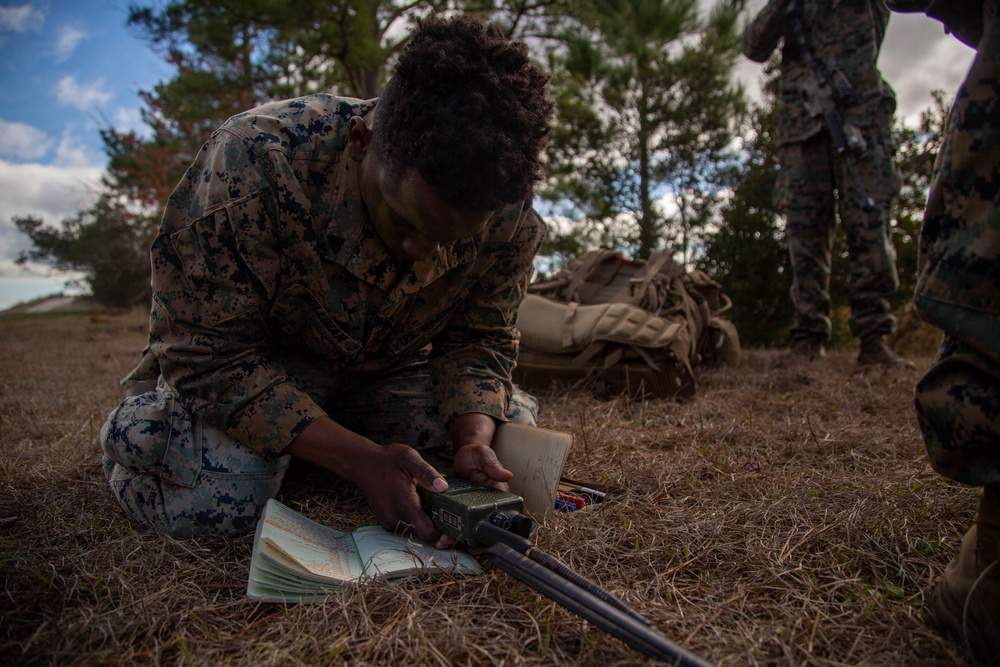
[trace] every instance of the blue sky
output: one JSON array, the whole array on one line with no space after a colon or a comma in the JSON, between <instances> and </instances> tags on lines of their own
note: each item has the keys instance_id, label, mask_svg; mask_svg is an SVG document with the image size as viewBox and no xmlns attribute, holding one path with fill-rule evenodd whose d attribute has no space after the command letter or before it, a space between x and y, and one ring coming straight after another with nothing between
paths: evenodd
<instances>
[{"instance_id":1,"label":"blue sky","mask_svg":"<svg viewBox=\"0 0 1000 667\"><path fill-rule=\"evenodd\" d=\"M59 291L63 277L46 277L42 266L29 273L12 263L18 251L29 247L28 240L16 231L10 221L13 216L36 215L53 224L75 213L89 201L106 162L98 130L109 125L122 129L141 129L138 91L169 75L169 69L135 33L125 28L127 0L82 0L18 1L0 0L0 153L0 309L29 298Z\"/></svg>"},{"instance_id":2,"label":"blue sky","mask_svg":"<svg viewBox=\"0 0 1000 667\"><path fill-rule=\"evenodd\" d=\"M137 90L147 89L160 78L169 75L169 70L133 29L126 29L126 0L56 0L52 2L0 3L0 83L4 91L2 115L4 157L26 162L95 164L101 162L103 156L97 131L100 125L111 124L118 127L140 127Z\"/></svg>"},{"instance_id":3,"label":"blue sky","mask_svg":"<svg viewBox=\"0 0 1000 667\"><path fill-rule=\"evenodd\" d=\"M125 26L128 0L0 0L0 217L0 310L27 299L61 291L63 276L45 276L45 267L35 266L30 273L15 265L13 259L31 244L10 223L13 216L35 215L54 225L87 205L106 162L98 131L107 124L122 130L141 129L139 92L170 76L172 72L141 38ZM921 15L893 15L879 63L885 77L897 91L900 115L912 123L930 102L930 90L940 88L953 96L974 54L970 49L944 34L940 24ZM761 73L761 66L743 60L735 73L753 93ZM750 12L758 10L765 0L750 0ZM132 0L153 5L153 0Z\"/></svg>"}]
</instances>

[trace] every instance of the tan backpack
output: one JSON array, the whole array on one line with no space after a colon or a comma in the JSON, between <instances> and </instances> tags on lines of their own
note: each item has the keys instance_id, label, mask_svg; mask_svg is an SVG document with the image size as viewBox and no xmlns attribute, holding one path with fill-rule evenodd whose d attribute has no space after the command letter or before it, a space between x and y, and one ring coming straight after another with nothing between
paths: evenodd
<instances>
[{"instance_id":1,"label":"tan backpack","mask_svg":"<svg viewBox=\"0 0 1000 667\"><path fill-rule=\"evenodd\" d=\"M647 260L627 261L620 252L602 248L582 255L552 277L531 284L519 310L518 325L521 335L519 358L514 373L515 382L526 387L545 387L554 380L576 380L594 376L599 391L684 398L693 396L697 388L694 367L703 363L738 364L740 353L738 334L730 321L718 316L732 305L717 283L701 271L686 273L672 260L670 250L657 251Z\"/></svg>"}]
</instances>

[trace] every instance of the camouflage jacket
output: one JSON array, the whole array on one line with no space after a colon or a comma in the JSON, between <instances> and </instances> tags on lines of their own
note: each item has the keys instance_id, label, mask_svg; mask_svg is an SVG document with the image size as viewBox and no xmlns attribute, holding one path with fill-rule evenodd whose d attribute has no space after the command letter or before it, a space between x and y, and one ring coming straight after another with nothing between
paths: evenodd
<instances>
[{"instance_id":1,"label":"camouflage jacket","mask_svg":"<svg viewBox=\"0 0 1000 667\"><path fill-rule=\"evenodd\" d=\"M441 247L437 255L399 272L370 223L359 193L360 163L347 156L347 131L350 118L368 113L376 102L317 95L270 104L233 117L211 136L169 199L160 229L151 247L153 296L149 344L143 362L124 383L162 375L188 409L264 455L277 455L313 420L335 410L336 392L414 358L431 343L430 368L445 421L465 412L483 412L502 421L518 346L516 314L530 276L532 261L546 228L529 206L518 204L498 213L482 234Z\"/></svg>"},{"instance_id":2,"label":"camouflage jacket","mask_svg":"<svg viewBox=\"0 0 1000 667\"><path fill-rule=\"evenodd\" d=\"M800 0L802 7L801 22L813 56L831 71L840 71L851 85L853 92L842 104L842 123L862 127L882 124L888 129L895 107L895 93L879 72L876 65L889 14L881 0ZM808 66L806 58L789 31L787 15L795 0L770 0L744 31L742 52L754 62L766 62L781 40L780 99L778 140L781 144L808 139L823 129L823 116L812 115L807 109L806 101L814 75Z\"/></svg>"}]
</instances>

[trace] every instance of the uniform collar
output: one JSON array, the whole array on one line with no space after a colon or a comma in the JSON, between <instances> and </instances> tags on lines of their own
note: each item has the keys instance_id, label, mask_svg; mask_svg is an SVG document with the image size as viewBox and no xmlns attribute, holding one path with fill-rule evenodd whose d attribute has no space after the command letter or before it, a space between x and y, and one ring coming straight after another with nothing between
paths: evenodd
<instances>
[{"instance_id":1,"label":"uniform collar","mask_svg":"<svg viewBox=\"0 0 1000 667\"><path fill-rule=\"evenodd\" d=\"M479 253L480 237L471 237L440 247L434 257L414 263L400 275L382 240L375 231L361 197L360 177L360 162L352 159L345 149L337 198L325 236L329 259L343 266L356 277L389 293L397 284L409 293L433 282L450 270L475 261Z\"/></svg>"}]
</instances>

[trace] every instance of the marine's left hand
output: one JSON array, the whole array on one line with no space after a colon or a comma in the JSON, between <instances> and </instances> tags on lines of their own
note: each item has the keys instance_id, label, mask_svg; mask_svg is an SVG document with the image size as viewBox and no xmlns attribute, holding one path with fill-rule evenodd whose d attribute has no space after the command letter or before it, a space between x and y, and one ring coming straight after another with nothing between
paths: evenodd
<instances>
[{"instance_id":1,"label":"marine's left hand","mask_svg":"<svg viewBox=\"0 0 1000 667\"><path fill-rule=\"evenodd\" d=\"M505 491L509 491L507 484L514 475L502 466L491 447L497 424L491 416L481 413L468 413L456 417L449 426L449 433L456 450L452 466L454 474L472 483L499 488Z\"/></svg>"},{"instance_id":2,"label":"marine's left hand","mask_svg":"<svg viewBox=\"0 0 1000 667\"><path fill-rule=\"evenodd\" d=\"M497 488L509 492L508 482L513 478L513 473L503 467L497 458L495 453L489 446L477 444L469 444L461 447L456 453L453 462L453 471L456 475L473 483Z\"/></svg>"}]
</instances>

